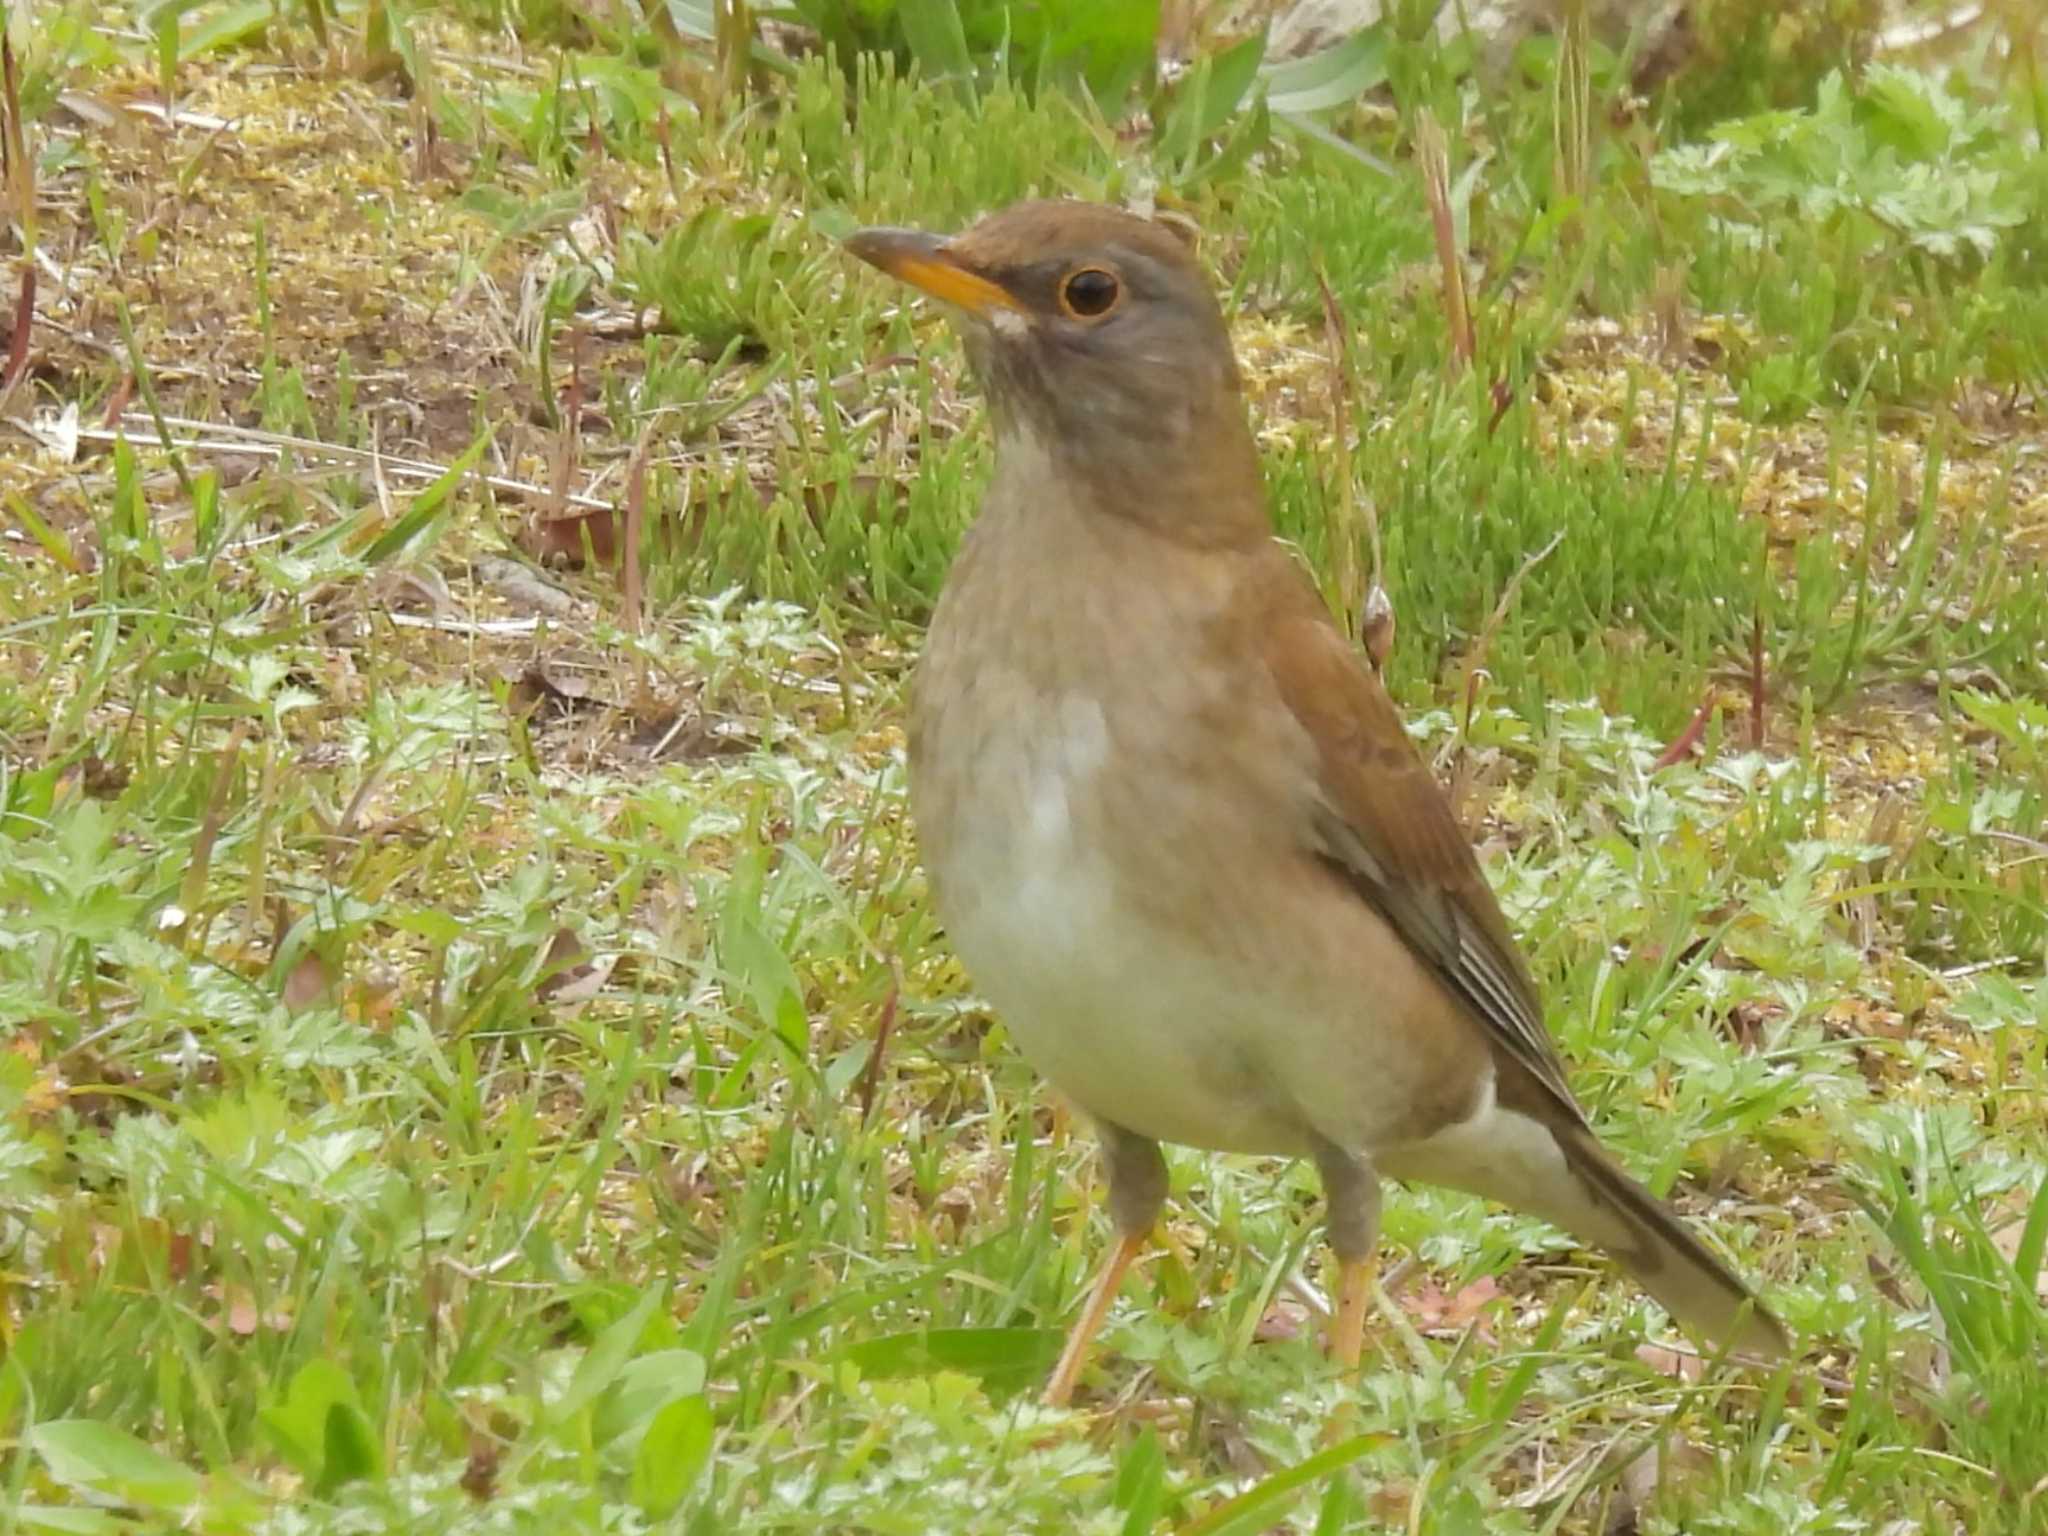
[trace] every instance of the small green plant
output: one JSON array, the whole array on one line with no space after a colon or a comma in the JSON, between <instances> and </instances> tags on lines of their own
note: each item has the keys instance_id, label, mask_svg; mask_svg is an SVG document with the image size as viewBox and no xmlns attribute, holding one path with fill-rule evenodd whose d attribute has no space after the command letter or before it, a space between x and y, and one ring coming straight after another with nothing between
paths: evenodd
<instances>
[{"instance_id":1,"label":"small green plant","mask_svg":"<svg viewBox=\"0 0 2048 1536\"><path fill-rule=\"evenodd\" d=\"M2048 1181L1964 1144L1945 1144L1930 1119L1893 1143L1875 1203L1893 1244L1926 1297L1952 1364L1922 1391L1925 1404L1943 1426L1953 1451L1965 1465L2000 1469L1981 1530L2021 1532L2038 1528L2048 1500L2048 1391L2043 1390L2041 1372L2048 1348ZM1966 1157L1976 1165L1967 1172L1957 1164Z\"/></svg>"},{"instance_id":2,"label":"small green plant","mask_svg":"<svg viewBox=\"0 0 2048 1536\"><path fill-rule=\"evenodd\" d=\"M2044 216L2044 184L2000 103L1973 102L1925 73L1874 65L1858 82L1830 74L1811 108L1768 112L1723 123L1702 142L1664 148L1649 161L1650 180L1681 227L1693 231L1692 291L1708 307L1749 310L1775 340L1736 359L1745 405L1753 419L1783 420L1825 399L1938 393L1955 387L1956 357L1984 350L2001 334L2009 367L2024 375L2038 370L2043 327L2035 302L2017 280L2032 256L2023 231ZM1875 275L1896 263L1905 280L1879 284Z\"/></svg>"},{"instance_id":3,"label":"small green plant","mask_svg":"<svg viewBox=\"0 0 2048 1536\"><path fill-rule=\"evenodd\" d=\"M2027 217L2015 179L2022 156L2003 108L1971 106L1931 77L1898 66L1873 66L1854 88L1838 72L1823 79L1813 108L1766 113L1721 124L1704 143L1663 150L1651 164L1654 185L1679 197L1710 200L1721 228L1745 243L1763 240L1762 219L1790 217L1838 234L1863 257L1918 251L1946 259L1991 257L2003 236Z\"/></svg>"},{"instance_id":4,"label":"small green plant","mask_svg":"<svg viewBox=\"0 0 2048 1536\"><path fill-rule=\"evenodd\" d=\"M826 289L825 270L835 254L803 221L761 213L734 214L713 204L650 238L635 231L626 241L621 260L621 288L638 303L660 309L666 327L687 338L706 358L761 357L768 342L789 343L799 334Z\"/></svg>"}]
</instances>

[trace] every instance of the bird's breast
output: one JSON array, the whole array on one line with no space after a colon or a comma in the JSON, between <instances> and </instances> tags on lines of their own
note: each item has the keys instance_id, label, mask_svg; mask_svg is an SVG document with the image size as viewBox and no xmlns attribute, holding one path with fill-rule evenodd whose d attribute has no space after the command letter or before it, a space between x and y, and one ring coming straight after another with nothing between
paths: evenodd
<instances>
[{"instance_id":1,"label":"bird's breast","mask_svg":"<svg viewBox=\"0 0 2048 1536\"><path fill-rule=\"evenodd\" d=\"M997 525L965 552L935 616L912 695L910 804L939 914L957 951L1027 1057L1085 1110L1157 1139L1251 1150L1296 1150L1301 1130L1283 1092L1264 1093L1257 1036L1266 1005L1247 981L1261 970L1257 932L1243 921L1244 881L1275 848L1272 824L1251 834L1262 793L1218 730L1242 685L1210 653L1212 608L1200 582L1177 582L1161 601L1141 562L1091 558L1086 528L1049 553Z\"/></svg>"},{"instance_id":2,"label":"bird's breast","mask_svg":"<svg viewBox=\"0 0 2048 1536\"><path fill-rule=\"evenodd\" d=\"M986 582L981 550L969 549L936 615L915 682L911 728L911 801L922 852L943 920L977 972L997 947L1043 956L1071 955L1118 902L1113 831L1126 781L1119 747L1132 722L1117 712L1124 689L1113 668L1080 666L1077 657L1092 648L1079 634L1098 622L1097 604L1072 584Z\"/></svg>"},{"instance_id":3,"label":"bird's breast","mask_svg":"<svg viewBox=\"0 0 2048 1536\"><path fill-rule=\"evenodd\" d=\"M1358 1152L1404 1142L1437 1101L1471 1087L1443 1076L1444 1010L1435 986L1393 929L1317 861L1309 831L1318 771L1316 745L1277 692L1243 603L1270 552L1210 553L1169 542L1134 524L998 497L957 561L929 633L912 694L910 801L938 914L975 984L1036 1068L1089 1113L1156 1140L1239 1151L1301 1153L1323 1140Z\"/></svg>"},{"instance_id":4,"label":"bird's breast","mask_svg":"<svg viewBox=\"0 0 2048 1536\"><path fill-rule=\"evenodd\" d=\"M921 844L945 920L967 947L986 950L981 938L1045 955L1067 954L1087 941L1092 926L1115 906L1115 876L1101 838L1113 787L1105 783L1110 736L1102 702L1084 693L1038 694L1019 678L1004 678L993 671L938 724L923 731L913 767L912 798Z\"/></svg>"}]
</instances>

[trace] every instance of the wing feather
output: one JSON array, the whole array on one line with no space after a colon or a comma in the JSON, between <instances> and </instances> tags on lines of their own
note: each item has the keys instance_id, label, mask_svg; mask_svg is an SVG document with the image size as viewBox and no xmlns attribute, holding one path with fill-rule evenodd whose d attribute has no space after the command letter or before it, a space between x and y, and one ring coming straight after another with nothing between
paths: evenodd
<instances>
[{"instance_id":1,"label":"wing feather","mask_svg":"<svg viewBox=\"0 0 2048 1536\"><path fill-rule=\"evenodd\" d=\"M1315 744L1319 780L1305 835L1314 853L1380 914L1485 1030L1491 1042L1523 1068L1576 1123L1585 1123L1543 1020L1538 994L1475 855L1442 790L1407 736L1398 712L1381 684L1308 591L1306 604L1271 603L1286 615L1264 629L1265 660L1287 707Z\"/></svg>"}]
</instances>

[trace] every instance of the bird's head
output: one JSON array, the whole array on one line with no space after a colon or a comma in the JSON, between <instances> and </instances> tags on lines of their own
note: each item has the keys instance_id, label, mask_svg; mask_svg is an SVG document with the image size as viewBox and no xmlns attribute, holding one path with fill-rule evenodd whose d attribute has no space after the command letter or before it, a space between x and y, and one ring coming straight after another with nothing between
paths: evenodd
<instances>
[{"instance_id":1,"label":"bird's head","mask_svg":"<svg viewBox=\"0 0 2048 1536\"><path fill-rule=\"evenodd\" d=\"M845 242L852 254L954 307L998 426L999 453L1022 447L1110 497L1171 495L1182 477L1206 478L1209 498L1240 492L1247 478L1256 501L1256 470L1229 337L1211 287L1186 238L1167 224L1096 204L1042 200L1011 205L952 238L893 228L863 229Z\"/></svg>"}]
</instances>

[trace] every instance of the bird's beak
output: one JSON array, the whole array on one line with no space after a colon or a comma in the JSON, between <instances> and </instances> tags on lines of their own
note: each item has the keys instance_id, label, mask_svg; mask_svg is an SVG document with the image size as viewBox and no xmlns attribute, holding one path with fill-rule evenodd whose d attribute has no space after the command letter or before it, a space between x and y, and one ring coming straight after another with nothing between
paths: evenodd
<instances>
[{"instance_id":1,"label":"bird's beak","mask_svg":"<svg viewBox=\"0 0 2048 1536\"><path fill-rule=\"evenodd\" d=\"M917 231L893 228L871 228L858 231L843 242L848 251L886 273L979 317L1023 307L1004 287L965 266L941 237Z\"/></svg>"}]
</instances>

